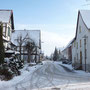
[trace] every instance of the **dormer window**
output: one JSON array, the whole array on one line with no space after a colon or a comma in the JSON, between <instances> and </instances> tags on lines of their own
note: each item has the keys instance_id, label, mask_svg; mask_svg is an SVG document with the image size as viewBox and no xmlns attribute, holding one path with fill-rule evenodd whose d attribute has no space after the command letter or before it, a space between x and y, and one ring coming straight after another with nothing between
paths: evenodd
<instances>
[{"instance_id":1,"label":"dormer window","mask_svg":"<svg viewBox=\"0 0 90 90\"><path fill-rule=\"evenodd\" d=\"M10 27L8 27L8 36L10 36Z\"/></svg>"},{"instance_id":2,"label":"dormer window","mask_svg":"<svg viewBox=\"0 0 90 90\"><path fill-rule=\"evenodd\" d=\"M81 26L79 26L79 33L81 33Z\"/></svg>"}]
</instances>

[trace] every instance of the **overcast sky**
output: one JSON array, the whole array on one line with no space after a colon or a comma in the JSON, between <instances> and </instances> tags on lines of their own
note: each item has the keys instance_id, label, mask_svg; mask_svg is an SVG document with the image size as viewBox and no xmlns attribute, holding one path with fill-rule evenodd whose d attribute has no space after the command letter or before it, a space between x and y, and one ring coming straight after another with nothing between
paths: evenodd
<instances>
[{"instance_id":1,"label":"overcast sky","mask_svg":"<svg viewBox=\"0 0 90 90\"><path fill-rule=\"evenodd\" d=\"M43 43L42 44L42 50L44 51L45 55L50 55L54 50L55 46L62 49L64 47L69 43L69 41L73 39L75 35L75 31L77 18L78 10L83 9L90 9L90 1L88 0L1 0L0 3L0 8L3 9L12 9L14 14L15 29L19 30L20 29L40 29L41 31L41 39Z\"/></svg>"}]
</instances>

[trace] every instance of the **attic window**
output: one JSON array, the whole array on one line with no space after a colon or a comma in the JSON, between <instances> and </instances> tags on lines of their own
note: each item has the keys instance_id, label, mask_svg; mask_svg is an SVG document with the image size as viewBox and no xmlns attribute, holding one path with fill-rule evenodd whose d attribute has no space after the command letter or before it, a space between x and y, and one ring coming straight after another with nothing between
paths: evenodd
<instances>
[{"instance_id":1,"label":"attic window","mask_svg":"<svg viewBox=\"0 0 90 90\"><path fill-rule=\"evenodd\" d=\"M81 26L79 26L79 33L81 33Z\"/></svg>"}]
</instances>

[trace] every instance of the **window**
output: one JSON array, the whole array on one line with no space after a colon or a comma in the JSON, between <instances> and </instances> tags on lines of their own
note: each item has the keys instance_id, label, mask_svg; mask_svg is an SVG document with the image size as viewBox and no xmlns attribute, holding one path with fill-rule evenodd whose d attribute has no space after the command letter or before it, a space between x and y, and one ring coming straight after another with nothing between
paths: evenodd
<instances>
[{"instance_id":1,"label":"window","mask_svg":"<svg viewBox=\"0 0 90 90\"><path fill-rule=\"evenodd\" d=\"M76 63L76 57L74 57L74 63Z\"/></svg>"},{"instance_id":2,"label":"window","mask_svg":"<svg viewBox=\"0 0 90 90\"><path fill-rule=\"evenodd\" d=\"M6 24L3 24L3 36L6 37Z\"/></svg>"},{"instance_id":3,"label":"window","mask_svg":"<svg viewBox=\"0 0 90 90\"><path fill-rule=\"evenodd\" d=\"M77 50L78 48L78 41L77 43Z\"/></svg>"},{"instance_id":4,"label":"window","mask_svg":"<svg viewBox=\"0 0 90 90\"><path fill-rule=\"evenodd\" d=\"M85 51L85 60L87 58L87 54L86 43L86 39L84 39Z\"/></svg>"},{"instance_id":5,"label":"window","mask_svg":"<svg viewBox=\"0 0 90 90\"><path fill-rule=\"evenodd\" d=\"M85 49L85 60L87 57L87 49Z\"/></svg>"},{"instance_id":6,"label":"window","mask_svg":"<svg viewBox=\"0 0 90 90\"><path fill-rule=\"evenodd\" d=\"M10 36L10 27L8 27L8 36Z\"/></svg>"},{"instance_id":7,"label":"window","mask_svg":"<svg viewBox=\"0 0 90 90\"><path fill-rule=\"evenodd\" d=\"M5 37L5 33L6 31L4 25L3 27L3 34Z\"/></svg>"},{"instance_id":8,"label":"window","mask_svg":"<svg viewBox=\"0 0 90 90\"><path fill-rule=\"evenodd\" d=\"M82 65L82 51L80 51L80 65Z\"/></svg>"},{"instance_id":9,"label":"window","mask_svg":"<svg viewBox=\"0 0 90 90\"><path fill-rule=\"evenodd\" d=\"M81 39L80 41L80 48L81 46Z\"/></svg>"},{"instance_id":10,"label":"window","mask_svg":"<svg viewBox=\"0 0 90 90\"><path fill-rule=\"evenodd\" d=\"M86 39L84 39L84 43L86 46Z\"/></svg>"},{"instance_id":11,"label":"window","mask_svg":"<svg viewBox=\"0 0 90 90\"><path fill-rule=\"evenodd\" d=\"M81 33L81 26L79 26L79 33Z\"/></svg>"},{"instance_id":12,"label":"window","mask_svg":"<svg viewBox=\"0 0 90 90\"><path fill-rule=\"evenodd\" d=\"M77 54L77 61L78 59L78 52Z\"/></svg>"}]
</instances>

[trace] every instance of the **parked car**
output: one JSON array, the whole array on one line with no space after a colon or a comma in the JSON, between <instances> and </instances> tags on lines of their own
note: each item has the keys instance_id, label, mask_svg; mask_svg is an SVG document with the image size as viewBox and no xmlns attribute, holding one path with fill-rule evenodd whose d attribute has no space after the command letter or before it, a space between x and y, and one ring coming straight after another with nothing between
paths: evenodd
<instances>
[{"instance_id":1,"label":"parked car","mask_svg":"<svg viewBox=\"0 0 90 90\"><path fill-rule=\"evenodd\" d=\"M69 60L67 59L63 59L62 62L64 64L68 64L69 62Z\"/></svg>"}]
</instances>

